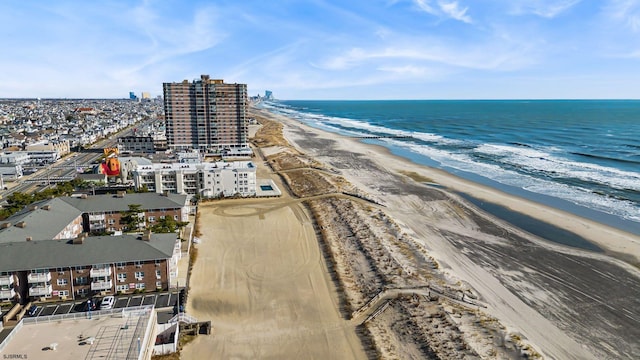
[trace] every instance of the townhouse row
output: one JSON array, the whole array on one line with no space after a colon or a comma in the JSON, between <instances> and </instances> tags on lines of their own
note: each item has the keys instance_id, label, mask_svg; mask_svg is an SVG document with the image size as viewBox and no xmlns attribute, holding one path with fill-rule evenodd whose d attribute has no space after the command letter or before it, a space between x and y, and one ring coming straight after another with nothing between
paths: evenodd
<instances>
[{"instance_id":1,"label":"townhouse row","mask_svg":"<svg viewBox=\"0 0 640 360\"><path fill-rule=\"evenodd\" d=\"M53 198L31 205L12 217L0 222L0 301L12 301L24 303L30 300L75 299L89 296L152 290L167 290L178 275L178 263L181 253L181 241L176 233L153 233L146 229L143 233L91 236L88 233L108 230L116 232L123 230L125 226L120 220L133 204L140 207L139 219L142 228L148 227L164 217L170 217L177 221L186 222L191 209L186 195L145 193L141 194L121 194L115 195L105 195Z\"/></svg>"}]
</instances>

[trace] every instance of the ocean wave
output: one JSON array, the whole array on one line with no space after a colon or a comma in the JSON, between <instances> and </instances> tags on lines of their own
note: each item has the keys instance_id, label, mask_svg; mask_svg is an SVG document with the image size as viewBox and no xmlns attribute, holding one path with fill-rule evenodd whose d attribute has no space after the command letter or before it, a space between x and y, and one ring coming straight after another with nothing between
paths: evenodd
<instances>
[{"instance_id":1,"label":"ocean wave","mask_svg":"<svg viewBox=\"0 0 640 360\"><path fill-rule=\"evenodd\" d=\"M414 131L409 131L397 129L392 129L382 126L372 124L366 121L347 118L329 116L303 112L296 110L285 110L286 115L294 115L295 118L304 122L319 122L328 127L335 129L340 129L351 130L352 132L363 131L360 135L365 136L369 135L384 136L396 136L409 137L430 143L451 145L465 143L461 140L449 139L437 134Z\"/></svg>"},{"instance_id":2,"label":"ocean wave","mask_svg":"<svg viewBox=\"0 0 640 360\"><path fill-rule=\"evenodd\" d=\"M525 148L498 144L482 144L474 150L479 153L493 155L495 161L528 170L533 173L546 173L555 178L575 179L596 184L603 184L616 189L622 190L627 189L640 190L640 173L623 170L591 163L575 161L556 155L542 149Z\"/></svg>"},{"instance_id":3,"label":"ocean wave","mask_svg":"<svg viewBox=\"0 0 640 360\"><path fill-rule=\"evenodd\" d=\"M623 163L640 164L640 161L631 160L627 159L623 159L611 157L600 155L586 153L578 152L570 152L571 154L581 156L588 158L598 159L617 162Z\"/></svg>"},{"instance_id":4,"label":"ocean wave","mask_svg":"<svg viewBox=\"0 0 640 360\"><path fill-rule=\"evenodd\" d=\"M601 193L597 193L586 187L568 185L557 181L548 180L506 169L499 165L480 162L475 161L469 154L456 154L424 145L410 144L392 140L388 140L393 146L405 148L417 154L425 156L436 161L444 166L479 175L505 185L516 187L530 192L554 197L568 201L577 205L611 214L632 221L640 221L639 209L636 203L624 197L617 197ZM528 154L538 154L542 152L534 151ZM635 185L634 189L622 189L627 190L637 191ZM499 147L504 152L504 147Z\"/></svg>"},{"instance_id":5,"label":"ocean wave","mask_svg":"<svg viewBox=\"0 0 640 360\"><path fill-rule=\"evenodd\" d=\"M433 132L406 130L417 124L408 122L393 124L407 129L395 129L372 123L368 120L332 116L276 106L272 110L319 128L351 136L408 136L414 139L381 139L381 143L391 147L401 148L439 163L441 167L479 175L505 185L565 200L575 204L617 216L632 221L640 221L637 195L640 191L640 172L628 171L629 165L617 167L595 164L596 160L611 161L622 161L618 158L610 159L606 156L589 154L587 143L583 150L566 150L576 147L576 142L581 136L559 128L546 127L538 130L538 137L530 138L521 132L510 134L492 133L481 127L479 123L445 122L433 123L438 126ZM634 149L640 148L632 140L616 145ZM625 160L624 164L640 164L637 160ZM459 138L454 139L443 134L453 134ZM423 129L434 129L423 124ZM486 139L497 139L494 144Z\"/></svg>"}]
</instances>

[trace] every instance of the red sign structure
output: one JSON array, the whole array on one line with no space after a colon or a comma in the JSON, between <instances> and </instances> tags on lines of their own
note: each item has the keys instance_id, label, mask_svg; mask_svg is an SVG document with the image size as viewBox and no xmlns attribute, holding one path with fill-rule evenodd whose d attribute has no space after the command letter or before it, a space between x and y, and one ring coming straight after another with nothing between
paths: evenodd
<instances>
[{"instance_id":1,"label":"red sign structure","mask_svg":"<svg viewBox=\"0 0 640 360\"><path fill-rule=\"evenodd\" d=\"M104 174L108 176L116 176L120 175L120 163L118 159L114 157L112 157L105 159L100 165L98 169L98 173Z\"/></svg>"}]
</instances>

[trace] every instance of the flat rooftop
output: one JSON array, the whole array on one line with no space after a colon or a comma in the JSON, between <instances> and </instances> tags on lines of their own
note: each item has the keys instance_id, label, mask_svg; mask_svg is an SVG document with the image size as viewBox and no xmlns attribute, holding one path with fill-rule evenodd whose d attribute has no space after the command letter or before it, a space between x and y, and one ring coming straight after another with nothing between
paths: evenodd
<instances>
[{"instance_id":1,"label":"flat rooftop","mask_svg":"<svg viewBox=\"0 0 640 360\"><path fill-rule=\"evenodd\" d=\"M155 339L149 339L154 336L152 332L155 322L155 312L152 306L92 312L90 318L88 313L67 314L63 317L59 315L54 316L23 319L21 327L15 329L5 348L0 353L1 358L52 359L139 359L139 350L146 351L153 351L148 346L150 342L152 348Z\"/></svg>"}]
</instances>

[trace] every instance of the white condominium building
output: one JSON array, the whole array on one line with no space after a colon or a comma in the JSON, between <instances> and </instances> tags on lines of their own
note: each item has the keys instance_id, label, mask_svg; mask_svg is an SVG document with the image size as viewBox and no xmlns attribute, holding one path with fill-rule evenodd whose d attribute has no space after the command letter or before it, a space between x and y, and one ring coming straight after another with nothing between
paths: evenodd
<instances>
[{"instance_id":1,"label":"white condominium building","mask_svg":"<svg viewBox=\"0 0 640 360\"><path fill-rule=\"evenodd\" d=\"M158 193L168 192L181 194L198 195L204 198L226 197L235 195L246 196L256 196L256 167L252 161L237 161L235 162L213 162L191 163L157 163L137 166L131 173L136 189L139 190L145 187L150 191Z\"/></svg>"}]
</instances>

